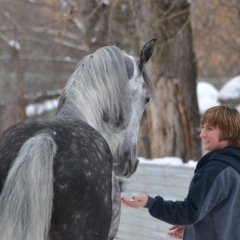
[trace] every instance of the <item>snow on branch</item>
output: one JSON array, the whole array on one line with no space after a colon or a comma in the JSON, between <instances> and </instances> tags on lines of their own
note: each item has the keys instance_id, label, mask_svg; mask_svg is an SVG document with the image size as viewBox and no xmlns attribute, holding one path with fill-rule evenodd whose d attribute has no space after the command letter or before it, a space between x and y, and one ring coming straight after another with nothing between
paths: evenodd
<instances>
[{"instance_id":1,"label":"snow on branch","mask_svg":"<svg viewBox=\"0 0 240 240\"><path fill-rule=\"evenodd\" d=\"M50 29L46 30L45 28L39 27L36 27L32 28L32 31L36 33L44 33L50 35L57 36L59 35L59 31L58 30ZM78 36L76 34L68 32L63 32L65 33L60 33L65 37L66 37L76 40L78 39Z\"/></svg>"},{"instance_id":2,"label":"snow on branch","mask_svg":"<svg viewBox=\"0 0 240 240\"><path fill-rule=\"evenodd\" d=\"M73 18L73 22L79 30L81 30L84 34L86 31L86 30L84 26L79 19L75 18Z\"/></svg>"},{"instance_id":3,"label":"snow on branch","mask_svg":"<svg viewBox=\"0 0 240 240\"><path fill-rule=\"evenodd\" d=\"M72 58L68 56L62 57L53 57L37 56L20 56L20 59L23 60L37 61L48 62L64 62L68 63L75 64L79 62L79 60L75 59Z\"/></svg>"},{"instance_id":4,"label":"snow on branch","mask_svg":"<svg viewBox=\"0 0 240 240\"><path fill-rule=\"evenodd\" d=\"M87 46L85 46L77 44L71 43L73 42L66 41L59 39L55 38L54 41L56 43L67 47L76 49L87 52L89 50Z\"/></svg>"},{"instance_id":5,"label":"snow on branch","mask_svg":"<svg viewBox=\"0 0 240 240\"><path fill-rule=\"evenodd\" d=\"M0 37L6 44L12 48L13 48L18 51L21 49L20 43L18 41L11 39L8 38L5 34L1 33L0 32Z\"/></svg>"},{"instance_id":6,"label":"snow on branch","mask_svg":"<svg viewBox=\"0 0 240 240\"><path fill-rule=\"evenodd\" d=\"M10 44L8 45L18 51L21 49L20 43L19 42L12 39L11 39L8 44Z\"/></svg>"}]
</instances>

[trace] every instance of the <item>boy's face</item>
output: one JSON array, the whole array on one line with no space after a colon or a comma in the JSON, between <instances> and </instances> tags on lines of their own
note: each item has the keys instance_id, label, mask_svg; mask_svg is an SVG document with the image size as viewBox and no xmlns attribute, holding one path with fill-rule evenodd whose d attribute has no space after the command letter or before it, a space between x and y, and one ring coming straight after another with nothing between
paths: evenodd
<instances>
[{"instance_id":1,"label":"boy's face","mask_svg":"<svg viewBox=\"0 0 240 240\"><path fill-rule=\"evenodd\" d=\"M202 140L204 149L208 151L211 151L216 149L220 149L225 147L229 144L227 140L221 141L219 141L220 131L221 130L217 127L214 127L211 125L207 123L205 123L202 127L202 129L200 135L200 136Z\"/></svg>"}]
</instances>

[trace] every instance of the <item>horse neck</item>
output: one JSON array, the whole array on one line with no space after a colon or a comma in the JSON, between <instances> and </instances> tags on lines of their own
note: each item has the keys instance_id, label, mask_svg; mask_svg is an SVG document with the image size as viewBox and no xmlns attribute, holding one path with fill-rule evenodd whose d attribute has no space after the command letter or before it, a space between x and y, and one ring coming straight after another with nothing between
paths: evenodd
<instances>
[{"instance_id":1,"label":"horse neck","mask_svg":"<svg viewBox=\"0 0 240 240\"><path fill-rule=\"evenodd\" d=\"M116 151L117 140L119 135L113 132L111 127L104 123L102 119L100 117L100 120L93 117L95 115L89 111L91 110L89 108L88 111L83 111L78 107L73 107L69 108L69 106L65 104L62 108L58 111L57 116L66 118L77 119L85 122L88 124L101 134L108 144L110 148L112 153Z\"/></svg>"},{"instance_id":2,"label":"horse neck","mask_svg":"<svg viewBox=\"0 0 240 240\"><path fill-rule=\"evenodd\" d=\"M102 125L92 116L95 116L91 113L90 109L86 109L89 107L85 106L86 111L83 111L80 107L75 104L72 105L74 106L69 107L69 103L67 103L58 111L57 116L60 117L75 119L80 120L88 124L102 134L103 134L103 131L101 127Z\"/></svg>"}]
</instances>

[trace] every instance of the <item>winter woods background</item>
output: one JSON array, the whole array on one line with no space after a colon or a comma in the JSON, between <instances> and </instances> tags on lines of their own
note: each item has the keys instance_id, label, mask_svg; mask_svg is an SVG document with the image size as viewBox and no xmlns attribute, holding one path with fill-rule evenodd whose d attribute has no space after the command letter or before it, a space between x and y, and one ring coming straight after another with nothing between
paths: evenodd
<instances>
[{"instance_id":1,"label":"winter woods background","mask_svg":"<svg viewBox=\"0 0 240 240\"><path fill-rule=\"evenodd\" d=\"M138 55L143 44L151 38L157 38L157 45L148 68L156 86L157 92L156 96L157 102L156 106L150 104L144 114L139 136L139 155L148 158L171 156L179 157L187 161L191 159L198 159L201 155L201 147L198 129L200 115L197 94L197 83L203 81L212 85L219 90L232 78L240 74L239 58L240 52L240 0L234 0L151 0L147 1L141 0L67 0L0 0L0 127L0 133L15 123L31 117L40 117L36 114L29 116L26 111L30 104L39 104L51 99L55 99L55 105L61 89L73 71L78 61L101 46L115 44L124 50L134 55ZM238 94L233 98L218 99L226 102L236 105L240 103L240 79L237 83ZM47 111L45 114L54 114Z\"/></svg>"}]
</instances>

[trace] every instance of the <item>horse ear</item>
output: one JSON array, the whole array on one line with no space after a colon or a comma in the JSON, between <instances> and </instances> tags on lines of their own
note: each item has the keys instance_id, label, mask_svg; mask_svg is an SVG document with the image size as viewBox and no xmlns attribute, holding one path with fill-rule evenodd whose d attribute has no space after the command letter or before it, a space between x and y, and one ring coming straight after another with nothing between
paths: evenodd
<instances>
[{"instance_id":1,"label":"horse ear","mask_svg":"<svg viewBox=\"0 0 240 240\"><path fill-rule=\"evenodd\" d=\"M143 47L140 54L139 69L140 73L142 72L144 67L152 55L154 48L156 40L157 39L153 39L149 41L148 41Z\"/></svg>"}]
</instances>

